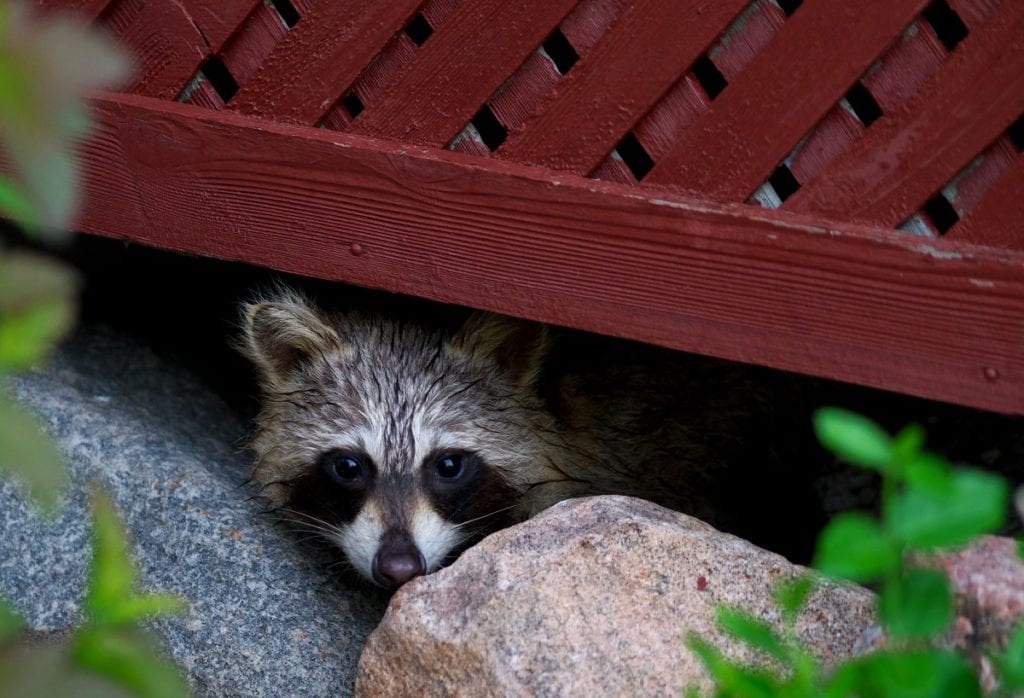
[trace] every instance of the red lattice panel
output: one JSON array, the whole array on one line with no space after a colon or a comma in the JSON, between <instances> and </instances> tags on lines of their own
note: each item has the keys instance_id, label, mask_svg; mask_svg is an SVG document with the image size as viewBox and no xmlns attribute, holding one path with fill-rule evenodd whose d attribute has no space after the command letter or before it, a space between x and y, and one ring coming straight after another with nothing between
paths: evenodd
<instances>
[{"instance_id":1,"label":"red lattice panel","mask_svg":"<svg viewBox=\"0 0 1024 698\"><path fill-rule=\"evenodd\" d=\"M368 0L353 3L288 0L34 0L39 11L73 10L119 37L138 58L138 80L123 94L97 98L107 151L89 149L92 205L82 224L87 230L497 310L702 352L1007 411L1024 412L1024 232L1024 117L1024 4L1017 0L610 0ZM226 210L187 209L184 194L244 211L235 224ZM128 147L152 126L145 114L178 139L154 131L145 157ZM505 270L519 275L494 286L468 283L464 274L498 278ZM115 187L97 182L100 173L136 193L126 210ZM291 231L264 239L256 229L271 222ZM225 133L249 145L253 155L236 154ZM218 155L222 171L205 174L203 158ZM643 232L636 215L666 235ZM440 269L469 263L460 277ZM309 159L303 170L285 146ZM253 238L280 248L254 250ZM720 246L732 256L702 257ZM137 188L154 176L143 197Z\"/></svg>"}]
</instances>

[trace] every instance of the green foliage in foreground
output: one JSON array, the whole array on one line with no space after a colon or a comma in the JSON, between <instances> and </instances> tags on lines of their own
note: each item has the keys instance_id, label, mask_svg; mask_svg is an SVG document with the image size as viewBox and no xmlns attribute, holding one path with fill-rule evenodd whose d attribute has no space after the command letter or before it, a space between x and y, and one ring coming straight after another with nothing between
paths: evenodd
<instances>
[{"instance_id":1,"label":"green foliage in foreground","mask_svg":"<svg viewBox=\"0 0 1024 698\"><path fill-rule=\"evenodd\" d=\"M176 666L159 657L150 635L139 628L140 620L180 612L184 606L178 598L163 594L137 594L134 589L136 575L128 550L127 540L112 503L100 490L95 490L92 499L92 558L84 607L85 622L68 637L22 642L24 631L21 621L12 609L0 600L0 693L27 698L46 698L57 695L76 696L141 696L147 698L176 698L190 694Z\"/></svg>"},{"instance_id":2,"label":"green foliage in foreground","mask_svg":"<svg viewBox=\"0 0 1024 698\"><path fill-rule=\"evenodd\" d=\"M0 146L14 171L0 176L0 215L18 223L26 234L45 240L56 239L69 224L79 197L73 143L84 134L89 122L82 96L89 89L108 86L128 76L128 60L101 35L64 16L41 21L30 19L24 3L0 0ZM189 693L175 666L160 658L151 637L138 626L142 619L181 611L182 602L166 595L139 595L134 592L135 575L122 526L109 499L97 490L93 496L93 556L84 608L85 623L68 637L32 637L12 608L0 598L0 695L26 698L58 696L175 698ZM76 280L68 268L43 256L0 248L0 377L38 364L71 328L76 314ZM0 392L0 473L16 476L47 515L54 513L68 477L55 444L43 435L34 417Z\"/></svg>"},{"instance_id":3,"label":"green foliage in foreground","mask_svg":"<svg viewBox=\"0 0 1024 698\"><path fill-rule=\"evenodd\" d=\"M781 634L765 622L735 608L719 607L717 621L725 633L757 650L765 660L755 667L735 662L702 638L691 635L687 644L701 658L716 683L715 698L838 698L848 696L887 698L970 698L983 695L976 672L963 655L936 645L953 619L953 600L947 579L940 571L907 565L907 558L967 544L980 535L998 531L1005 522L1010 490L1003 478L974 468L953 468L945 459L924 450L924 431L914 424L892 437L869 419L840 409L826 408L814 415L818 439L835 454L855 465L878 472L882 479L881 518L857 512L842 513L830 522L818 537L814 566L827 575L879 586L877 613L888 639L885 649L852 659L827 673L796 637L795 621L814 584L808 576L783 583L775 592L783 620ZM1014 634L1005 653L991 658L1001 684L996 696L1009 696L1024 691L1024 624Z\"/></svg>"}]
</instances>

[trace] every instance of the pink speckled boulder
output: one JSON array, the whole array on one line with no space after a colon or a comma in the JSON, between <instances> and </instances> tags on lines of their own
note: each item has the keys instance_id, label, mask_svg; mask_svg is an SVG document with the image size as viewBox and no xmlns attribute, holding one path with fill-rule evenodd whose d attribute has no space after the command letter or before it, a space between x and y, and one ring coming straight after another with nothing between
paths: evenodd
<instances>
[{"instance_id":1,"label":"pink speckled boulder","mask_svg":"<svg viewBox=\"0 0 1024 698\"><path fill-rule=\"evenodd\" d=\"M713 619L716 604L734 604L774 623L779 618L771 593L776 580L799 573L803 568L690 517L641 500L623 497L597 497L560 503L524 524L497 533L465 553L455 565L403 586L392 600L384 620L371 636L359 664L356 693L363 696L650 695L679 696L690 683L707 688L708 680L699 660L685 647L684 638L692 630L738 657L750 654L718 631ZM798 633L827 664L849 655L858 637L872 621L874 596L862 588L824 583L812 597L798 623Z\"/></svg>"}]
</instances>

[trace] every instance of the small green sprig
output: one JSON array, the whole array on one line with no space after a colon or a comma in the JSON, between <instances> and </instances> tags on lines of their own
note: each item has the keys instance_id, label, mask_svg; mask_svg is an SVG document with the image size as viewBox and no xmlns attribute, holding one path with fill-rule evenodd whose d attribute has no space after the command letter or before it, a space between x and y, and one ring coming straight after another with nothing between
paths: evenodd
<instances>
[{"instance_id":1,"label":"small green sprig","mask_svg":"<svg viewBox=\"0 0 1024 698\"><path fill-rule=\"evenodd\" d=\"M908 564L910 559L967 544L983 534L998 531L1005 523L1011 490L1002 477L974 468L954 467L943 458L924 449L924 430L913 424L892 437L870 419L839 408L823 408L814 415L814 428L821 443L840 458L882 476L881 516L877 518L857 511L837 515L819 535L813 565L827 575L878 587L877 615L887 635L886 648L845 662L827 674L796 638L794 622L812 587L808 577L785 583L777 591L776 600L782 610L784 633L778 634L768 624L737 609L720 608L716 619L727 634L759 651L768 660L756 667L732 661L701 638L690 636L688 644L704 663L715 682L716 698L756 698L768 696L841 698L847 696L890 698L972 698L983 695L975 670L961 653L935 646L953 619L953 598L946 576L937 570ZM1000 680L999 695L1009 696L1024 689L1024 624L1013 635L1004 653L991 658Z\"/></svg>"},{"instance_id":2,"label":"small green sprig","mask_svg":"<svg viewBox=\"0 0 1024 698\"><path fill-rule=\"evenodd\" d=\"M24 630L22 622L9 606L0 601L0 694L40 698L57 695L134 696L140 698L182 698L190 694L178 668L159 655L152 637L139 626L143 620L182 612L185 606L179 598L164 594L140 594L135 591L136 573L128 551L127 537L108 496L97 488L92 495L92 537L93 551L84 606L85 623L68 638L52 643L23 644L18 642Z\"/></svg>"}]
</instances>

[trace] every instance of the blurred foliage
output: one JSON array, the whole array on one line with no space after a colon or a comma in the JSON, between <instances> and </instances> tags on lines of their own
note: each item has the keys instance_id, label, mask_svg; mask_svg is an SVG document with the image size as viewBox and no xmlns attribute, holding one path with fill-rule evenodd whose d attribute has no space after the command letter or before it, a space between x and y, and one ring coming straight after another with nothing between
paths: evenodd
<instances>
[{"instance_id":1,"label":"blurred foliage","mask_svg":"<svg viewBox=\"0 0 1024 698\"><path fill-rule=\"evenodd\" d=\"M134 589L136 573L129 554L126 537L111 500L97 488L92 495L92 558L84 607L86 620L71 636L53 641L18 642L22 629L20 621L9 607L0 606L0 693L27 698L48 698L53 696L141 696L148 698L174 698L188 695L188 689L176 667L159 656L152 638L138 627L141 620L182 611L184 607L180 599L164 594L137 594Z\"/></svg>"},{"instance_id":2,"label":"blurred foliage","mask_svg":"<svg viewBox=\"0 0 1024 698\"><path fill-rule=\"evenodd\" d=\"M90 122L82 97L91 89L117 86L130 76L130 63L125 55L97 31L83 26L77 19L67 16L52 16L43 21L33 18L21 2L5 2L0 8L0 138L13 174L12 179L0 181L0 204L31 231L64 231L77 208L79 193L74 145L87 132Z\"/></svg>"},{"instance_id":3,"label":"blurred foliage","mask_svg":"<svg viewBox=\"0 0 1024 698\"><path fill-rule=\"evenodd\" d=\"M0 168L0 215L17 223L27 235L46 241L60 240L69 226L80 199L74 146L90 126L83 96L90 89L113 86L127 78L129 62L124 55L98 33L71 17L32 18L22 3L0 2ZM169 595L135 593L135 575L124 530L108 497L97 489L92 496L92 558L84 607L85 623L68 637L43 637L28 632L14 610L0 598L0 694L28 698L58 696L175 698L190 693L177 667L161 658L153 640L138 624L144 619L183 611L183 602ZM70 269L42 255L0 248L0 376L35 366L71 330L76 314L77 281ZM0 393L0 470L19 478L31 498L48 514L54 513L68 477L55 444L43 435L35 418L7 396Z\"/></svg>"},{"instance_id":4,"label":"blurred foliage","mask_svg":"<svg viewBox=\"0 0 1024 698\"><path fill-rule=\"evenodd\" d=\"M1008 484L997 475L971 468L955 468L944 459L924 449L924 431L914 424L893 437L867 418L834 407L818 410L813 423L820 442L835 454L860 467L878 472L882 479L881 519L857 511L837 515L818 536L814 566L825 574L856 582L878 585L877 615L886 635L885 648L850 659L827 674L796 636L795 621L813 585L810 576L789 581L778 588L775 597L782 611L783 632L739 609L723 607L718 610L717 622L729 636L757 650L766 660L754 666L732 661L704 639L691 635L687 643L705 664L716 683L716 698L754 698L774 696L797 698L858 696L865 698L974 698L983 695L977 673L963 654L939 646L954 617L953 598L946 575L934 569L908 566L907 559L968 544L983 534L997 531L1005 524L1010 495ZM995 696L1017 696L1024 688L1024 624L1014 634L1005 653L990 658L1000 682Z\"/></svg>"}]
</instances>

